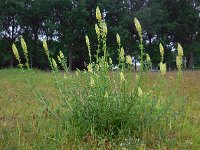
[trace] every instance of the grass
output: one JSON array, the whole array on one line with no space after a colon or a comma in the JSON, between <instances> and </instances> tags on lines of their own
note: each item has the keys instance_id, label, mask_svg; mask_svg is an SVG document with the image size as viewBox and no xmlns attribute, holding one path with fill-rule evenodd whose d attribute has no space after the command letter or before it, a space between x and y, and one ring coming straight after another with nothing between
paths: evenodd
<instances>
[{"instance_id":1,"label":"grass","mask_svg":"<svg viewBox=\"0 0 200 150\"><path fill-rule=\"evenodd\" d=\"M142 30L140 23L135 17L134 21L139 37L140 59L141 68L137 74L130 71L132 67L132 60L130 55L125 56L125 52L120 42L120 37L118 33L116 36L118 47L118 63L119 71L112 71L113 64L106 47L107 31L107 26L101 15L99 8L97 6L96 13L97 23L95 27L98 41L95 59L96 63L92 62L90 42L88 36L85 37L89 55L89 63L86 70L82 71L77 70L75 74L69 73L65 57L61 51L57 57L59 64L51 57L46 39L43 42L43 46L52 70L52 74L43 72L37 70L33 71L29 66L29 60L27 47L23 38L21 38L21 44L26 62L21 61L16 45L12 45L14 55L18 61L21 72L14 70L12 74L7 70L3 70L2 76L8 78L13 75L17 78L13 80L2 80L7 87L3 88L10 90L6 93L2 93L3 97L7 97L7 101L3 102L2 109L3 115L0 119L3 121L2 128L1 141L2 148L7 149L108 149L194 149L199 147L199 135L198 119L192 108L200 106L194 103L199 99L190 91L199 90L198 86L192 85L197 81L199 72L181 72L182 66L183 49L179 43L177 47L178 53L176 57L176 61L178 72L169 72L166 76L166 63L163 62L164 58L164 49L161 43L160 45L161 60L159 65L160 69L160 73L152 73L149 71L152 62L149 56L145 51L143 43ZM64 68L64 73L60 72L60 68ZM32 91L28 92L29 86ZM191 76L195 77L194 82ZM9 96L10 92L12 96Z\"/></svg>"},{"instance_id":2,"label":"grass","mask_svg":"<svg viewBox=\"0 0 200 150\"><path fill-rule=\"evenodd\" d=\"M89 135L81 139L74 135L71 139L60 130L62 127L59 120L52 120L52 118L45 115L45 111L41 113L41 107L35 99L33 94L27 84L24 80L24 75L19 69L4 69L0 71L0 115L0 149L49 149L47 148L56 149L92 149L97 148L96 143L90 139ZM198 115L200 112L200 93L199 95L200 87L200 71L185 71L183 79L181 84L181 88L179 92L179 96L183 95L186 99L189 110L188 116L184 122L185 125L181 127L182 129L174 133L167 132L166 139L167 140L160 143L158 139L152 139L153 143L159 145L154 149L164 149L168 145L172 145L173 140L176 140L176 146L180 149L200 149L200 141L199 137L200 133L200 116ZM55 89L54 85L52 84L53 78L52 74L40 71L36 71L35 78L37 84L42 93L55 101L59 101L59 93ZM146 83L150 86L152 85L152 81L156 79L157 73L149 73L148 76L150 80ZM166 77L173 82L176 72L168 72ZM102 145L101 149L106 149L106 140L101 138ZM181 105L179 101L177 101L175 107L177 105ZM179 128L179 123L174 126Z\"/></svg>"}]
</instances>

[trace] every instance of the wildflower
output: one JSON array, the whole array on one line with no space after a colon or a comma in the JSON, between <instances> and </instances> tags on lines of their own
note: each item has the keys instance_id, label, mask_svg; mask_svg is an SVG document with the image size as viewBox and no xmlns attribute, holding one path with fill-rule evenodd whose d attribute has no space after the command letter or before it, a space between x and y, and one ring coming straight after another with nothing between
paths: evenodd
<instances>
[{"instance_id":1,"label":"wildflower","mask_svg":"<svg viewBox=\"0 0 200 150\"><path fill-rule=\"evenodd\" d=\"M120 72L120 81L123 81L121 82L125 81L125 78L123 72Z\"/></svg>"},{"instance_id":2,"label":"wildflower","mask_svg":"<svg viewBox=\"0 0 200 150\"><path fill-rule=\"evenodd\" d=\"M85 38L86 40L86 44L89 48L90 46L90 44L88 36L86 35Z\"/></svg>"},{"instance_id":3,"label":"wildflower","mask_svg":"<svg viewBox=\"0 0 200 150\"><path fill-rule=\"evenodd\" d=\"M141 88L139 86L138 91L138 96L141 97L143 96L143 92Z\"/></svg>"},{"instance_id":4,"label":"wildflower","mask_svg":"<svg viewBox=\"0 0 200 150\"><path fill-rule=\"evenodd\" d=\"M57 56L57 60L58 58L59 63L61 63L61 59L60 56Z\"/></svg>"},{"instance_id":5,"label":"wildflower","mask_svg":"<svg viewBox=\"0 0 200 150\"><path fill-rule=\"evenodd\" d=\"M91 87L94 86L94 80L91 76L90 78L90 85Z\"/></svg>"},{"instance_id":6,"label":"wildflower","mask_svg":"<svg viewBox=\"0 0 200 150\"><path fill-rule=\"evenodd\" d=\"M142 29L140 23L137 18L134 18L134 22L138 33L141 38L142 33Z\"/></svg>"},{"instance_id":7,"label":"wildflower","mask_svg":"<svg viewBox=\"0 0 200 150\"><path fill-rule=\"evenodd\" d=\"M178 56L176 58L176 64L178 69L180 70L181 68L182 62L182 58Z\"/></svg>"},{"instance_id":8,"label":"wildflower","mask_svg":"<svg viewBox=\"0 0 200 150\"><path fill-rule=\"evenodd\" d=\"M98 6L97 5L96 12L96 19L99 21L101 21L102 18L100 10Z\"/></svg>"},{"instance_id":9,"label":"wildflower","mask_svg":"<svg viewBox=\"0 0 200 150\"><path fill-rule=\"evenodd\" d=\"M117 43L119 46L121 42L121 40L119 34L116 35Z\"/></svg>"},{"instance_id":10,"label":"wildflower","mask_svg":"<svg viewBox=\"0 0 200 150\"><path fill-rule=\"evenodd\" d=\"M106 36L107 34L107 26L105 22L103 22L103 32Z\"/></svg>"},{"instance_id":11,"label":"wildflower","mask_svg":"<svg viewBox=\"0 0 200 150\"><path fill-rule=\"evenodd\" d=\"M125 55L124 48L122 46L120 52L119 56L121 60L124 59L124 53Z\"/></svg>"},{"instance_id":12,"label":"wildflower","mask_svg":"<svg viewBox=\"0 0 200 150\"><path fill-rule=\"evenodd\" d=\"M112 65L112 60L109 56L109 64Z\"/></svg>"},{"instance_id":13,"label":"wildflower","mask_svg":"<svg viewBox=\"0 0 200 150\"><path fill-rule=\"evenodd\" d=\"M127 55L126 58L126 63L130 65L132 65L132 60L130 55Z\"/></svg>"},{"instance_id":14,"label":"wildflower","mask_svg":"<svg viewBox=\"0 0 200 150\"><path fill-rule=\"evenodd\" d=\"M178 51L178 55L180 58L183 57L183 50L182 46L178 43L178 49L177 47Z\"/></svg>"},{"instance_id":15,"label":"wildflower","mask_svg":"<svg viewBox=\"0 0 200 150\"><path fill-rule=\"evenodd\" d=\"M161 57L163 58L164 54L164 49L161 43L159 44L161 45L159 45Z\"/></svg>"},{"instance_id":16,"label":"wildflower","mask_svg":"<svg viewBox=\"0 0 200 150\"><path fill-rule=\"evenodd\" d=\"M77 69L76 72L75 72L78 77L79 73Z\"/></svg>"},{"instance_id":17,"label":"wildflower","mask_svg":"<svg viewBox=\"0 0 200 150\"><path fill-rule=\"evenodd\" d=\"M166 63L163 64L161 61L160 66L160 70L162 75L165 75L166 73Z\"/></svg>"},{"instance_id":18,"label":"wildflower","mask_svg":"<svg viewBox=\"0 0 200 150\"><path fill-rule=\"evenodd\" d=\"M19 62L20 60L20 59L18 51L15 44L13 42L12 49L15 57Z\"/></svg>"},{"instance_id":19,"label":"wildflower","mask_svg":"<svg viewBox=\"0 0 200 150\"><path fill-rule=\"evenodd\" d=\"M92 67L92 65L90 64L87 66L88 72L92 73L93 72Z\"/></svg>"},{"instance_id":20,"label":"wildflower","mask_svg":"<svg viewBox=\"0 0 200 150\"><path fill-rule=\"evenodd\" d=\"M46 40L43 40L43 47L47 56L49 57L49 53L47 44Z\"/></svg>"},{"instance_id":21,"label":"wildflower","mask_svg":"<svg viewBox=\"0 0 200 150\"><path fill-rule=\"evenodd\" d=\"M81 71L79 69L76 70L76 71L78 75Z\"/></svg>"},{"instance_id":22,"label":"wildflower","mask_svg":"<svg viewBox=\"0 0 200 150\"><path fill-rule=\"evenodd\" d=\"M90 46L90 42L88 36L86 34L85 38L86 40L86 44L88 48L88 50L90 61L91 63L91 55Z\"/></svg>"},{"instance_id":23,"label":"wildflower","mask_svg":"<svg viewBox=\"0 0 200 150\"><path fill-rule=\"evenodd\" d=\"M149 54L146 54L146 58L147 62L151 62L151 60Z\"/></svg>"},{"instance_id":24,"label":"wildflower","mask_svg":"<svg viewBox=\"0 0 200 150\"><path fill-rule=\"evenodd\" d=\"M63 55L62 51L59 51L60 58L63 59L64 59L64 53Z\"/></svg>"},{"instance_id":25,"label":"wildflower","mask_svg":"<svg viewBox=\"0 0 200 150\"><path fill-rule=\"evenodd\" d=\"M98 41L100 38L100 30L97 24L95 24L95 30L97 35Z\"/></svg>"},{"instance_id":26,"label":"wildflower","mask_svg":"<svg viewBox=\"0 0 200 150\"><path fill-rule=\"evenodd\" d=\"M54 69L57 69L57 65L56 61L52 58L52 64Z\"/></svg>"},{"instance_id":27,"label":"wildflower","mask_svg":"<svg viewBox=\"0 0 200 150\"><path fill-rule=\"evenodd\" d=\"M21 37L21 44L24 54L28 55L26 54L28 54L27 47L25 40L24 41L23 37Z\"/></svg>"}]
</instances>

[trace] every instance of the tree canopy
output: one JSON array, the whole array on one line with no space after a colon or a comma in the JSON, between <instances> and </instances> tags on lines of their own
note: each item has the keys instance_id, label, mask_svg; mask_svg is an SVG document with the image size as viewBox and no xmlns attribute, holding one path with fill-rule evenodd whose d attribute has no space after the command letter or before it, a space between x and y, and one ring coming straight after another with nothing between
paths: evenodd
<instances>
[{"instance_id":1,"label":"tree canopy","mask_svg":"<svg viewBox=\"0 0 200 150\"><path fill-rule=\"evenodd\" d=\"M27 43L30 54L30 63L32 67L47 68L48 66L45 55L44 55L41 42L44 38L46 39L50 48L51 55L56 56L61 49L66 56L67 56L70 69L83 68L85 63L87 63L89 59L87 52L87 48L85 44L85 34L89 36L91 43L92 52L94 55L97 48L97 37L96 39L94 24L96 23L95 14L96 7L99 6L107 23L108 29L108 37L107 41L110 55L115 63L117 60L117 53L116 34L118 33L121 37L123 46L126 54L137 57L139 51L138 42L138 38L133 21L136 16L140 22L143 28L143 34L145 41L145 51L149 53L153 63L156 67L160 60L159 53L159 43L162 43L165 47L165 61L169 67L173 65L175 58L176 52L175 48L178 42L183 46L185 55L187 59L187 68L191 69L194 65L198 67L200 63L200 34L200 0L115 0L44 0L0 0L0 67L15 66L16 64L13 58L11 47L13 42L18 42L21 36L23 36Z\"/></svg>"}]
</instances>

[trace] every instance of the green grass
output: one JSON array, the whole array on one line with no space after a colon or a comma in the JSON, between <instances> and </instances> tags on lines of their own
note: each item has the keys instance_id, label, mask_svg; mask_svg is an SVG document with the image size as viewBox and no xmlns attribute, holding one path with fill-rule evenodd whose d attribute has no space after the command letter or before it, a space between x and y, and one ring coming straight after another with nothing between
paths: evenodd
<instances>
[{"instance_id":1,"label":"green grass","mask_svg":"<svg viewBox=\"0 0 200 150\"><path fill-rule=\"evenodd\" d=\"M98 42L98 47L96 55L96 63L92 63L91 49L89 39L86 35L86 43L88 50L90 61L86 71L76 71L76 73L69 73L65 57L61 51L57 57L59 66L54 58L51 57L47 43L44 39L43 46L52 70L52 74L36 70L32 70L29 66L29 61L27 47L23 38L21 38L21 44L26 62L22 62L15 44L12 46L14 55L18 61L21 71L17 70L2 70L2 105L1 109L2 113L1 122L1 143L3 149L110 149L199 149L199 119L197 115L199 110L199 95L195 92L199 91L198 82L197 84L199 72L187 72L181 73L183 50L180 44L177 45L178 53L176 60L178 72L169 72L166 76L166 63L163 62L164 50L162 44L160 44L161 61L159 65L161 69L159 73L150 73L151 61L149 55L145 52L142 35L142 30L139 22L135 17L134 22L140 38L139 43L139 47L141 51L140 61L141 67L139 73L133 73L131 56L127 55L125 57L125 52L120 42L120 35L116 36L118 47L118 63L119 71L112 71L113 65L106 46L107 30L107 24L102 20L99 8L97 6L96 15L98 23L95 26ZM59 71L60 67L64 68L64 73Z\"/></svg>"},{"instance_id":2,"label":"green grass","mask_svg":"<svg viewBox=\"0 0 200 150\"><path fill-rule=\"evenodd\" d=\"M97 146L97 142L89 134L81 138L77 135L71 135L71 138L67 134L69 133L76 134L74 127L67 127L58 119L57 121L54 117L48 116L48 110L41 110L41 105L36 101L34 96L26 82L25 83L24 75L19 69L4 69L0 71L0 124L0 149L95 149L99 147L101 149L106 149L106 145L115 145L119 139L98 139L99 146ZM169 148L169 145L175 144L174 148L181 149L200 149L200 116L198 115L200 112L200 93L199 95L200 87L200 71L189 72L185 71L184 75L179 93L179 96L183 95L186 99L187 106L189 109L188 117L184 120L177 121L173 126L177 130L167 131L163 130L163 132L165 139L159 140L154 136L150 137L145 134L141 136L150 143L144 143L147 148L160 149ZM47 72L36 71L34 77L39 88L46 97L54 101L51 106L54 107L59 103L59 94L53 83L53 75ZM157 73L149 73L148 76L150 80L147 81L147 85L151 86L157 75ZM170 80L169 84L173 83L174 78L177 74L174 72L168 72L166 78ZM177 99L174 109L177 105L183 105ZM115 148L121 149L119 142ZM139 143L138 147L142 148L143 143ZM81 78L75 75L73 74L74 78ZM185 126L180 126L183 122Z\"/></svg>"}]
</instances>

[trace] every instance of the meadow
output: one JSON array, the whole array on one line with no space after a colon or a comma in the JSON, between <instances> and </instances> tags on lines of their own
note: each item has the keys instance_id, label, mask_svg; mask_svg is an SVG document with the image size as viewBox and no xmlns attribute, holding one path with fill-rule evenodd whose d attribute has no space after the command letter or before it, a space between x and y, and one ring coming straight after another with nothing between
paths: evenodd
<instances>
[{"instance_id":1,"label":"meadow","mask_svg":"<svg viewBox=\"0 0 200 150\"><path fill-rule=\"evenodd\" d=\"M58 52L57 59L52 57L46 40L43 41L43 47L52 71L47 72L31 69L29 63L29 52L25 40L21 37L21 46L23 51L23 55L17 51L19 48L13 43L12 47L14 55L18 62L19 69L2 69L0 72L0 100L1 104L0 109L0 143L1 149L107 149L138 149L142 150L149 149L200 149L200 116L199 118L200 104L199 99L200 83L199 79L200 75L200 71L182 71L182 65L183 49L179 43L177 44L176 71L167 72L167 66L164 60L164 48L161 43L159 44L160 54L159 72L151 72L151 59L144 49L141 26L136 17L134 20L135 26L139 36L140 60L140 68L138 72L133 72L133 64L131 56L126 54L121 42L119 34L116 34L116 42L118 46L118 70L113 70L114 65L110 56L106 44L107 40L107 26L101 15L99 8L97 6L96 13L97 24L95 26L98 43L95 57L91 55L91 49L89 37L85 36L86 44L88 48L89 62L86 69L81 71L77 69L75 72L68 71L67 61L62 51Z\"/></svg>"},{"instance_id":2,"label":"meadow","mask_svg":"<svg viewBox=\"0 0 200 150\"><path fill-rule=\"evenodd\" d=\"M0 115L0 149L57 149L106 149L106 143L105 139L101 139L102 145L104 146L97 147L95 142L82 139L71 139L59 128L59 120L51 120L51 117L45 116L45 112L42 113L42 117L37 116L41 111L41 107L35 99L35 97L30 88L25 81L23 72L18 69L2 69L0 72ZM183 77L179 91L179 95L186 98L188 110L188 116L184 122L185 124L183 128L179 124L183 124L183 119L175 125L176 130L172 132L166 132L165 139L167 141L160 141L154 138L148 148L163 149L167 149L174 144L174 149L200 149L200 115L199 117L200 109L200 85L200 71L183 71ZM50 72L36 71L34 77L39 88L43 94L57 102L59 93L54 86L53 81L53 76ZM152 86L153 81L156 80L158 73L149 72L149 79L146 83L150 86ZM167 72L166 78L173 82L175 80L176 72ZM77 78L74 72L73 74L72 72L73 78ZM135 78L135 73L133 73L133 81ZM182 105L177 100L177 105ZM151 145L157 145L156 148ZM165 90L167 93L167 86ZM118 149L122 149L119 146Z\"/></svg>"}]
</instances>

